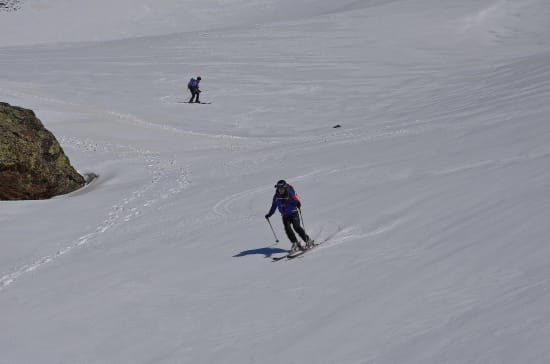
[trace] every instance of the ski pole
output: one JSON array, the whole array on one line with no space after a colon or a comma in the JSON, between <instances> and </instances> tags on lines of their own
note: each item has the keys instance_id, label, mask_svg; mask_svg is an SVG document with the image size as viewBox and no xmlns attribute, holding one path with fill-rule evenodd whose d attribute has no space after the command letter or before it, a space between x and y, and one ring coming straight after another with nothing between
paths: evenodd
<instances>
[{"instance_id":1,"label":"ski pole","mask_svg":"<svg viewBox=\"0 0 550 364\"><path fill-rule=\"evenodd\" d=\"M268 223L275 238L276 243L280 242L279 241L274 230L270 221L268 217L266 217L266 219Z\"/></svg>"},{"instance_id":2,"label":"ski pole","mask_svg":"<svg viewBox=\"0 0 550 364\"><path fill-rule=\"evenodd\" d=\"M302 227L305 231L305 227L302 215L301 210L302 209L298 208L299 215L301 220Z\"/></svg>"}]
</instances>

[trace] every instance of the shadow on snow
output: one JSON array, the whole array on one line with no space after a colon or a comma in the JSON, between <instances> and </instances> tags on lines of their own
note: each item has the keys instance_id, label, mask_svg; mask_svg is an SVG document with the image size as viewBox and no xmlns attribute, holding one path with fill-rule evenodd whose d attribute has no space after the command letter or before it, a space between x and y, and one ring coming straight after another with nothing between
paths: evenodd
<instances>
[{"instance_id":1,"label":"shadow on snow","mask_svg":"<svg viewBox=\"0 0 550 364\"><path fill-rule=\"evenodd\" d=\"M282 253L287 253L290 251L289 250L278 248L273 248L271 246L262 248L243 251L238 254L233 256L234 257L241 257L251 255L264 255L264 258L268 258L272 256L273 254Z\"/></svg>"}]
</instances>

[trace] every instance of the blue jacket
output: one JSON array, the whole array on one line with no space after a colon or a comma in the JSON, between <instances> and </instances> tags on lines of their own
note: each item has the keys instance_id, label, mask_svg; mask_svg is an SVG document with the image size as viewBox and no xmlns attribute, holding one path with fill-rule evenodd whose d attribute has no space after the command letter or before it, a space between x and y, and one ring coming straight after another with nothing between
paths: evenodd
<instances>
[{"instance_id":1,"label":"blue jacket","mask_svg":"<svg viewBox=\"0 0 550 364\"><path fill-rule=\"evenodd\" d=\"M285 187L285 193L281 195L277 190L273 197L272 205L267 215L270 216L274 214L276 207L283 217L292 215L298 211L296 210L302 206L296 194L292 187Z\"/></svg>"},{"instance_id":2,"label":"blue jacket","mask_svg":"<svg viewBox=\"0 0 550 364\"><path fill-rule=\"evenodd\" d=\"M199 85L199 81L194 78L191 78L188 83L188 87L191 91L195 91L198 90Z\"/></svg>"}]
</instances>

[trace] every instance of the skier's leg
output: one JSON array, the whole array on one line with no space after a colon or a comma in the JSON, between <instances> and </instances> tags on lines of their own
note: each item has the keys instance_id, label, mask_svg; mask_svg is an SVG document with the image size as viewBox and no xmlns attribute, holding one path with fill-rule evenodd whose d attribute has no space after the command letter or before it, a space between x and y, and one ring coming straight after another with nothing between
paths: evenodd
<instances>
[{"instance_id":1,"label":"skier's leg","mask_svg":"<svg viewBox=\"0 0 550 364\"><path fill-rule=\"evenodd\" d=\"M189 90L191 93L191 98L189 99L189 103L192 103L194 100L195 95L193 91L190 89Z\"/></svg>"},{"instance_id":2,"label":"skier's leg","mask_svg":"<svg viewBox=\"0 0 550 364\"><path fill-rule=\"evenodd\" d=\"M296 243L297 241L297 239L291 226L292 221L291 216L285 216L281 219L283 219L283 223L287 236L292 243Z\"/></svg>"},{"instance_id":3,"label":"skier's leg","mask_svg":"<svg viewBox=\"0 0 550 364\"><path fill-rule=\"evenodd\" d=\"M296 214L291 215L291 221L294 229L299 235L303 240L307 244L310 240L309 236L306 234L305 230L301 227L298 213L294 213Z\"/></svg>"},{"instance_id":4,"label":"skier's leg","mask_svg":"<svg viewBox=\"0 0 550 364\"><path fill-rule=\"evenodd\" d=\"M200 94L198 90L195 92L196 98L195 102L197 103L200 103L199 98Z\"/></svg>"}]
</instances>

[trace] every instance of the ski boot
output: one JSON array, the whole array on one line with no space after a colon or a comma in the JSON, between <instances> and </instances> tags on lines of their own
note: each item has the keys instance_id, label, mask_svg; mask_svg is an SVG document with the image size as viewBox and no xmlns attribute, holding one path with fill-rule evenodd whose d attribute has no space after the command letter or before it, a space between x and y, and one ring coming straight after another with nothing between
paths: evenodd
<instances>
[{"instance_id":1,"label":"ski boot","mask_svg":"<svg viewBox=\"0 0 550 364\"><path fill-rule=\"evenodd\" d=\"M306 250L306 247L299 242L301 241L297 241L292 244L291 250L291 254L296 253L296 252Z\"/></svg>"}]
</instances>

